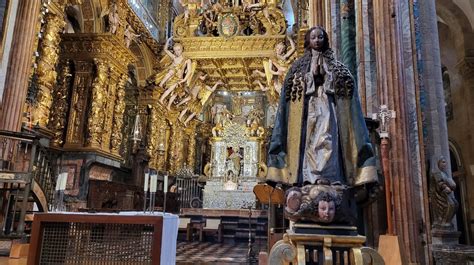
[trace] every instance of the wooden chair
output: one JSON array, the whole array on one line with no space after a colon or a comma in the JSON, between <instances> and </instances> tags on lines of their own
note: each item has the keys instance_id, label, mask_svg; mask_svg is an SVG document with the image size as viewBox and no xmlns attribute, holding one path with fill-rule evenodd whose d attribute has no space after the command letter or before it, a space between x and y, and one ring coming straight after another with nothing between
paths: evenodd
<instances>
[{"instance_id":1,"label":"wooden chair","mask_svg":"<svg viewBox=\"0 0 474 265\"><path fill-rule=\"evenodd\" d=\"M190 223L191 219L190 218L180 217L179 219L179 223L178 230L181 231L186 231L186 240L189 241L191 240L191 234Z\"/></svg>"},{"instance_id":2,"label":"wooden chair","mask_svg":"<svg viewBox=\"0 0 474 265\"><path fill-rule=\"evenodd\" d=\"M207 218L206 221L205 225L203 229L204 233L208 233L206 232L213 233L217 233L218 241L218 242L222 242L222 229L221 220L219 219L215 219Z\"/></svg>"}]
</instances>

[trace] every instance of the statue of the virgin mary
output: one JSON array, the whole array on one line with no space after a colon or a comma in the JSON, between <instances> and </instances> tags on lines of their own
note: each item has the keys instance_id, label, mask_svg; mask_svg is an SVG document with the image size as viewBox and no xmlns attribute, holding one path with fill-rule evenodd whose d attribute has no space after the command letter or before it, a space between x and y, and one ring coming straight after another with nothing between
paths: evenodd
<instances>
[{"instance_id":1,"label":"statue of the virgin mary","mask_svg":"<svg viewBox=\"0 0 474 265\"><path fill-rule=\"evenodd\" d=\"M306 33L304 46L305 50L304 55L294 62L287 74L283 86L278 110L269 148L268 167L269 167L267 179L290 184L318 184L323 180L332 184L337 183L353 186L357 186L377 181L377 175L375 165L375 159L362 112L355 82L349 70L340 62L335 59L333 51L329 46L328 35L322 27L313 27Z\"/></svg>"}]
</instances>

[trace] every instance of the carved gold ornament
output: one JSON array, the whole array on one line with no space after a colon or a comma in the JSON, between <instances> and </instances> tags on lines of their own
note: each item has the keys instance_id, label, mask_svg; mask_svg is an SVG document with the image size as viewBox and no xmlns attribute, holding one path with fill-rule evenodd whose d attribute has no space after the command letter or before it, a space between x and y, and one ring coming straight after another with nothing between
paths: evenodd
<instances>
[{"instance_id":1,"label":"carved gold ornament","mask_svg":"<svg viewBox=\"0 0 474 265\"><path fill-rule=\"evenodd\" d=\"M232 147L234 151L235 150L239 150L240 147L245 145L247 139L246 134L246 129L242 125L235 123L230 122L225 125L224 128L222 135L223 140L227 145L228 147Z\"/></svg>"},{"instance_id":2,"label":"carved gold ornament","mask_svg":"<svg viewBox=\"0 0 474 265\"><path fill-rule=\"evenodd\" d=\"M219 16L218 22L218 26L219 34L225 38L229 38L234 36L238 34L239 30L239 21L237 17L232 13L227 13Z\"/></svg>"}]
</instances>

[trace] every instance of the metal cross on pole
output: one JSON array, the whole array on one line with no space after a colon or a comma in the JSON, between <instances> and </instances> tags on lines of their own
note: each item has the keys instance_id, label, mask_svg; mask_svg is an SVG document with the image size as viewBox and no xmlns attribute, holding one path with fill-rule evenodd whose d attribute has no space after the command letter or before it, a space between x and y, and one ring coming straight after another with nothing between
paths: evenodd
<instances>
[{"instance_id":1,"label":"metal cross on pole","mask_svg":"<svg viewBox=\"0 0 474 265\"><path fill-rule=\"evenodd\" d=\"M381 124L380 128L379 133L381 140L381 152L382 168L385 181L386 208L387 210L386 214L387 216L387 234L392 235L394 234L392 213L391 192L391 181L390 164L389 153L390 149L389 140L389 124L390 120L396 118L396 111L388 109L387 105L381 105L378 113L374 113L372 116L372 119L379 120Z\"/></svg>"}]
</instances>

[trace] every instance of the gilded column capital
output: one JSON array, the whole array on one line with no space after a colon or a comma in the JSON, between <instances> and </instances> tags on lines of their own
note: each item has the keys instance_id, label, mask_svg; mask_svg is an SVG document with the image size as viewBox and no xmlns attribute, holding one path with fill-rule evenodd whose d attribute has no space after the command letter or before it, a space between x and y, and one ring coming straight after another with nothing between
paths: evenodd
<instances>
[{"instance_id":1,"label":"gilded column capital","mask_svg":"<svg viewBox=\"0 0 474 265\"><path fill-rule=\"evenodd\" d=\"M121 73L127 73L127 66L131 63L133 63L137 60L134 54L124 46L123 42L124 41L117 36L110 33L97 33L93 34L89 33L76 33L72 34L67 34L63 35L61 44L65 57L77 60L91 60L95 58L97 59L106 60Z\"/></svg>"},{"instance_id":2,"label":"gilded column capital","mask_svg":"<svg viewBox=\"0 0 474 265\"><path fill-rule=\"evenodd\" d=\"M50 2L47 7L50 12L62 17L64 17L65 13L66 12L64 12L67 5L73 5L82 4L82 0L56 0Z\"/></svg>"}]
</instances>

